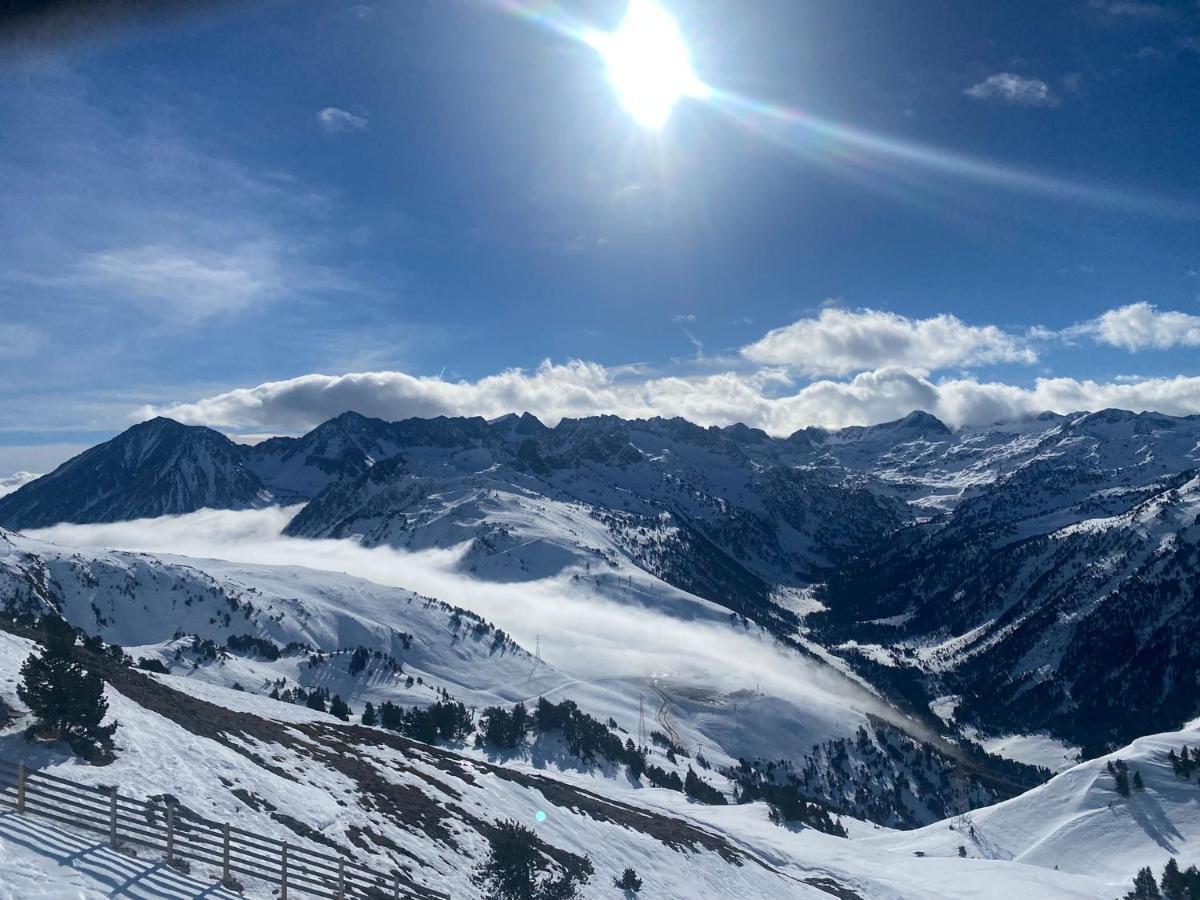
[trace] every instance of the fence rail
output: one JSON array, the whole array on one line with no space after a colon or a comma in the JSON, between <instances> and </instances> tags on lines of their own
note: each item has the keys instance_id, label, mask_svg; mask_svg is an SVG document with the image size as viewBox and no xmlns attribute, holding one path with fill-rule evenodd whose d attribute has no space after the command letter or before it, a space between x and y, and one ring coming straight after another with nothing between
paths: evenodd
<instances>
[{"instance_id":1,"label":"fence rail","mask_svg":"<svg viewBox=\"0 0 1200 900\"><path fill-rule=\"evenodd\" d=\"M256 834L229 824L208 820L178 805L172 798L159 797L137 800L108 789L84 785L0 758L0 804L66 825L104 834L114 849L129 843L162 852L168 865L195 862L220 868L222 885L233 886L238 874L280 886L279 900L286 900L291 895L343 900L406 900L449 895L417 894L401 886L399 875L385 876L350 860Z\"/></svg>"}]
</instances>

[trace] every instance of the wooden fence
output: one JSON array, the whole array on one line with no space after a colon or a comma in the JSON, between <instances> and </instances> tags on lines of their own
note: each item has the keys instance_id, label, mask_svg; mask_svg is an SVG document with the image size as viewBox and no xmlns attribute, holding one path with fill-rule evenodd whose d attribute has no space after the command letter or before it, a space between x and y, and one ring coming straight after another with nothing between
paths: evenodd
<instances>
[{"instance_id":1,"label":"wooden fence","mask_svg":"<svg viewBox=\"0 0 1200 900\"><path fill-rule=\"evenodd\" d=\"M151 848L163 853L168 865L182 869L192 861L219 868L224 886L235 886L235 875L243 875L279 886L280 900L290 896L327 898L331 900L394 900L438 896L431 894L415 894L401 887L399 875L385 876L340 857L276 840L228 824L209 821L164 798L137 800L121 795L117 790L92 787L28 768L23 764L0 759L0 802L22 814L34 814L68 826L104 834L113 849L128 844Z\"/></svg>"}]
</instances>

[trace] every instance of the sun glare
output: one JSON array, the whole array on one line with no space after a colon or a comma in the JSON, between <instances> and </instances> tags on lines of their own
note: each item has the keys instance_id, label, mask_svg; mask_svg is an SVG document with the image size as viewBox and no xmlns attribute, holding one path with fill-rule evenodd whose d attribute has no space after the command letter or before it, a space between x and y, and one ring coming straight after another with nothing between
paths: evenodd
<instances>
[{"instance_id":1,"label":"sun glare","mask_svg":"<svg viewBox=\"0 0 1200 900\"><path fill-rule=\"evenodd\" d=\"M651 0L631 0L626 15L613 33L594 33L586 39L600 54L607 67L609 79L622 104L633 118L644 127L658 130L665 124L677 103L684 97L707 97L708 89L692 69L689 51L674 17L661 6Z\"/></svg>"}]
</instances>

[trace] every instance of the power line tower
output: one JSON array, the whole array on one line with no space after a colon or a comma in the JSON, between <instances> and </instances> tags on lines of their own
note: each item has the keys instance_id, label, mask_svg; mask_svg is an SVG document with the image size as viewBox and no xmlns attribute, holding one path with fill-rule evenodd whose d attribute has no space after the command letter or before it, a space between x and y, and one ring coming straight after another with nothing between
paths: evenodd
<instances>
[{"instance_id":1,"label":"power line tower","mask_svg":"<svg viewBox=\"0 0 1200 900\"><path fill-rule=\"evenodd\" d=\"M527 680L532 678L537 669L543 663L540 653L540 633L537 633L536 638L534 661Z\"/></svg>"}]
</instances>

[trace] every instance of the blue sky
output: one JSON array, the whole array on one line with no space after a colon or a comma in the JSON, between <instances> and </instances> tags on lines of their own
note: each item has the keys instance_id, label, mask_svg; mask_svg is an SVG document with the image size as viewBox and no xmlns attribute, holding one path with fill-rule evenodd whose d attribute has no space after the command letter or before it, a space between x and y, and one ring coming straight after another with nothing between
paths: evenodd
<instances>
[{"instance_id":1,"label":"blue sky","mask_svg":"<svg viewBox=\"0 0 1200 900\"><path fill-rule=\"evenodd\" d=\"M774 0L664 3L688 43L695 72L717 94L680 102L660 131L638 125L614 91L602 57L579 34L617 28L627 1L522 5L484 0L353 3L234 2L208 12L60 33L45 23L0 45L0 369L0 473L38 471L156 411L240 433L293 433L349 406L377 415L537 413L547 419L598 412L684 415L707 424L743 419L770 430L879 421L920 405L956 424L1104 404L1200 413L1200 4L1093 1L993 3Z\"/></svg>"}]
</instances>

